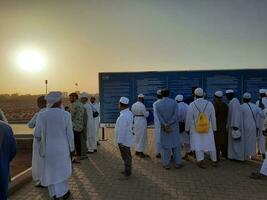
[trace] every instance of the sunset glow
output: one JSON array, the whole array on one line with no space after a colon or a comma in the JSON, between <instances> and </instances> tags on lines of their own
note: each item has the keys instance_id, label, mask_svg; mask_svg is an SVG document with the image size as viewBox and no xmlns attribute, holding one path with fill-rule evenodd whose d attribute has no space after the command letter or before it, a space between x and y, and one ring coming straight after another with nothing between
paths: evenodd
<instances>
[{"instance_id":1,"label":"sunset glow","mask_svg":"<svg viewBox=\"0 0 267 200\"><path fill-rule=\"evenodd\" d=\"M42 54L37 51L33 50L25 50L21 52L20 52L19 56L18 54L17 62L20 68L26 71L31 72L37 72L41 70L42 70L45 65L45 60Z\"/></svg>"}]
</instances>

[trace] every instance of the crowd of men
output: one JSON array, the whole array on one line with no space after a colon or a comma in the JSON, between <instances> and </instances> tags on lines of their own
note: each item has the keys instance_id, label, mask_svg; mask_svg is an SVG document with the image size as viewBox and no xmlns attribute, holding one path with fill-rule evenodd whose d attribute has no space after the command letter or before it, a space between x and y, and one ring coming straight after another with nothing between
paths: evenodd
<instances>
[{"instance_id":1,"label":"crowd of men","mask_svg":"<svg viewBox=\"0 0 267 200\"><path fill-rule=\"evenodd\" d=\"M234 90L226 90L225 95L228 100L228 106L224 101L224 95L222 91L215 91L213 102L208 101L202 88L192 88L192 97L185 99L182 94L177 95L174 99L170 98L169 89L163 89L156 92L157 99L153 104L154 128L154 143L156 157L162 159L163 168L170 170L173 165L179 170L183 165L182 160L196 159L198 168L206 169L205 154L209 154L212 166L217 167L218 163L222 158L226 159L242 161L250 159L256 159L257 154L261 154L264 159L263 164L259 173L252 173L250 177L256 179L265 179L267 175L267 160L265 156L265 147L267 131L267 91L263 89L259 91L260 97L256 104L251 102L251 93L244 93L242 103L236 98ZM99 124L99 115L100 109L95 98L84 92L79 96L75 93L70 93L69 98L71 106L64 108L62 104L62 92L51 92L47 95L38 97L37 103L39 110L27 125L34 130L32 169L32 175L37 187L47 187L50 195L54 199L68 199L70 195L68 180L72 173L73 163L78 164L89 155L97 152ZM121 97L118 102L120 114L115 124L115 141L118 145L125 167L122 173L122 179L126 180L132 175L132 161L131 148L134 147L135 155L143 159L149 159L149 155L145 153L148 145L147 126L151 113L146 109L144 95L139 93L137 102L130 107L128 97ZM15 155L16 149L12 130L1 112L0 119L0 155L1 163L0 178L1 199L7 199L7 186L9 179L9 163Z\"/></svg>"},{"instance_id":2,"label":"crowd of men","mask_svg":"<svg viewBox=\"0 0 267 200\"><path fill-rule=\"evenodd\" d=\"M254 179L265 179L267 176L267 159L265 158L267 129L267 90L263 89L259 90L259 100L254 104L250 93L244 93L242 97L242 104L235 96L235 91L230 89L225 92L226 99L228 100L228 106L224 101L224 96L223 91L215 91L212 103L205 98L205 93L202 88L195 88L192 88L192 97L184 100L182 93L178 95L173 99L169 98L169 93L168 89L164 89L156 91L157 99L153 104L154 124L154 137L155 153L157 158L162 158L163 167L168 170L171 168L173 163L177 169L182 167L182 158L187 161L190 156L197 161L197 166L204 169L208 167L205 161L205 154L209 154L212 166L217 167L218 163L222 158L232 160L243 161L252 159L256 159L257 155L261 155L264 160L262 167L259 173L253 173L249 176ZM135 151L135 155L145 159L149 157L145 152L147 148L147 120L150 114L147 110L144 103L146 97L142 94L138 94L138 101L129 108L129 99L122 96L119 102L120 114L115 125L116 140L125 164L125 170L121 173L128 178L131 174L131 169L132 157L129 149L133 146Z\"/></svg>"}]
</instances>

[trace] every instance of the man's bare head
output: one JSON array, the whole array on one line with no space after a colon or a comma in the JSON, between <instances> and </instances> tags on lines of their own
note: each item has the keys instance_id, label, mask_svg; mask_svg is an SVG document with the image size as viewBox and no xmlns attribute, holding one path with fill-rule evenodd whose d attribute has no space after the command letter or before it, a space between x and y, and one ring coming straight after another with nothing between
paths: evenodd
<instances>
[{"instance_id":1,"label":"man's bare head","mask_svg":"<svg viewBox=\"0 0 267 200\"><path fill-rule=\"evenodd\" d=\"M46 107L46 103L47 103L45 99L45 96L43 95L37 98L37 105L39 109L45 108Z\"/></svg>"}]
</instances>

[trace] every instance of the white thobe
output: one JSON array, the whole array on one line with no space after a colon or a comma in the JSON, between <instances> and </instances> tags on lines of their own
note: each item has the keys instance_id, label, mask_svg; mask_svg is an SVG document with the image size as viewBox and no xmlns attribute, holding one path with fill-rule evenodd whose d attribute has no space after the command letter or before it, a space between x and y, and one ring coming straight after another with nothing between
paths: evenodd
<instances>
[{"instance_id":1,"label":"white thobe","mask_svg":"<svg viewBox=\"0 0 267 200\"><path fill-rule=\"evenodd\" d=\"M132 105L132 109L131 109L134 116L134 126L133 130L135 135L135 150L138 152L144 152L147 146L147 122L146 118L149 116L149 112L147 111L145 105L141 102L139 101Z\"/></svg>"},{"instance_id":2,"label":"white thobe","mask_svg":"<svg viewBox=\"0 0 267 200\"><path fill-rule=\"evenodd\" d=\"M94 152L94 151L97 147L96 139L95 128L95 121L93 117L93 109L92 104L88 103L87 102L84 106L86 110L88 118L87 119L87 142L86 140L87 147L89 152Z\"/></svg>"},{"instance_id":3,"label":"white thobe","mask_svg":"<svg viewBox=\"0 0 267 200\"><path fill-rule=\"evenodd\" d=\"M260 172L262 174L266 176L267 176L267 157L266 157L263 162ZM267 151L266 150L265 155L267 155Z\"/></svg>"},{"instance_id":4,"label":"white thobe","mask_svg":"<svg viewBox=\"0 0 267 200\"><path fill-rule=\"evenodd\" d=\"M181 122L185 123L186 122L186 118L189 105L183 102L179 102L178 105L178 110L179 122ZM182 145L185 144L190 144L190 138L188 134L187 134L185 130L184 132L180 133L180 141Z\"/></svg>"},{"instance_id":5,"label":"white thobe","mask_svg":"<svg viewBox=\"0 0 267 200\"><path fill-rule=\"evenodd\" d=\"M74 138L72 125L71 114L59 108L47 108L47 110L39 114L37 118L35 131L34 132L34 136L38 138L41 142L40 155L42 156L44 168L43 169L43 174L40 181L43 186L48 186L51 190L51 188L56 187L58 191L57 193L60 194L64 191L68 190L67 185L63 183L71 176L72 170L72 166L70 154L75 149L74 142ZM61 187L57 187L58 185Z\"/></svg>"},{"instance_id":6,"label":"white thobe","mask_svg":"<svg viewBox=\"0 0 267 200\"><path fill-rule=\"evenodd\" d=\"M237 98L233 98L229 103L228 108L228 117L227 121L228 135L228 158L242 161L245 159L245 151L244 147L245 141L245 137L243 131L243 125L242 114L239 100ZM241 138L237 140L233 139L232 135L233 127L237 127L241 133Z\"/></svg>"},{"instance_id":7,"label":"white thobe","mask_svg":"<svg viewBox=\"0 0 267 200\"><path fill-rule=\"evenodd\" d=\"M188 131L190 130L190 140L191 150L199 151L203 151L216 152L214 136L214 131L216 131L216 122L215 111L212 103L202 98L199 98L193 102L189 105L186 119L186 123L185 130ZM199 113L198 108L200 112L204 112L207 117L209 120L210 128L209 126L209 131L206 133L200 133L196 132L195 128L196 130L195 124L196 124Z\"/></svg>"},{"instance_id":8,"label":"white thobe","mask_svg":"<svg viewBox=\"0 0 267 200\"><path fill-rule=\"evenodd\" d=\"M43 172L42 171L43 164L42 163L42 158L41 158L39 153L40 147L40 141L36 140L38 139L34 137L33 140L32 161L32 176L34 181L39 181L41 176ZM32 118L28 123L28 127L32 129L35 128L36 124L36 120L40 112L46 111L46 108L44 108L39 111L39 112L35 113L35 114Z\"/></svg>"},{"instance_id":9,"label":"white thobe","mask_svg":"<svg viewBox=\"0 0 267 200\"><path fill-rule=\"evenodd\" d=\"M160 135L160 133L161 125L157 115L156 106L155 108L156 103L160 101L162 99L159 99L153 103L153 107L154 123L154 137L155 153L157 154L161 153Z\"/></svg>"},{"instance_id":10,"label":"white thobe","mask_svg":"<svg viewBox=\"0 0 267 200\"><path fill-rule=\"evenodd\" d=\"M132 139L133 133L132 135L133 119L133 115L131 111L128 108L121 111L119 116L116 121L115 130L115 140L116 144L121 144L125 146L130 147L132 146Z\"/></svg>"},{"instance_id":11,"label":"white thobe","mask_svg":"<svg viewBox=\"0 0 267 200\"><path fill-rule=\"evenodd\" d=\"M256 155L256 144L257 132L259 125L259 117L263 118L264 117L263 113L260 109L259 107L252 103L243 103L241 106L241 110L243 118L243 126L245 141L245 155L247 159L250 156L255 157Z\"/></svg>"},{"instance_id":12,"label":"white thobe","mask_svg":"<svg viewBox=\"0 0 267 200\"><path fill-rule=\"evenodd\" d=\"M257 142L260 154L264 154L266 150L266 138L263 134L262 131L266 130L267 126L267 123L264 122L267 120L267 99L265 98L264 97L262 103L264 104L265 108L263 111L264 115L264 118L259 118L257 119L259 124L259 127L257 137ZM259 106L259 101L258 102L257 100L256 105Z\"/></svg>"},{"instance_id":13,"label":"white thobe","mask_svg":"<svg viewBox=\"0 0 267 200\"><path fill-rule=\"evenodd\" d=\"M98 112L99 114L95 119L94 117L95 129L95 136L96 142L97 142L99 138L99 134L100 120L100 105L99 103L95 103L93 104L92 104L94 108L94 111Z\"/></svg>"}]
</instances>

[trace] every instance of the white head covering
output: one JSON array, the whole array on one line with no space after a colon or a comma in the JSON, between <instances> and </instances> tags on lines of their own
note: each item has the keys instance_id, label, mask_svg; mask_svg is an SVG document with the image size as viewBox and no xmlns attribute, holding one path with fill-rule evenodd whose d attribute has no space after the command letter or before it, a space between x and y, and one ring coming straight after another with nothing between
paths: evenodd
<instances>
[{"instance_id":1,"label":"white head covering","mask_svg":"<svg viewBox=\"0 0 267 200\"><path fill-rule=\"evenodd\" d=\"M161 90L157 90L156 94L157 92L157 95L161 95Z\"/></svg>"},{"instance_id":2,"label":"white head covering","mask_svg":"<svg viewBox=\"0 0 267 200\"><path fill-rule=\"evenodd\" d=\"M226 94L234 93L234 90L230 89L228 89L227 91L226 89Z\"/></svg>"},{"instance_id":3,"label":"white head covering","mask_svg":"<svg viewBox=\"0 0 267 200\"><path fill-rule=\"evenodd\" d=\"M45 99L47 102L47 107L49 107L49 108L53 106L55 103L59 102L62 98L62 93L58 91L54 91L50 92L47 96L46 94Z\"/></svg>"},{"instance_id":4,"label":"white head covering","mask_svg":"<svg viewBox=\"0 0 267 200\"><path fill-rule=\"evenodd\" d=\"M89 100L89 94L85 92L83 92L80 94L80 98L88 98Z\"/></svg>"},{"instance_id":5,"label":"white head covering","mask_svg":"<svg viewBox=\"0 0 267 200\"><path fill-rule=\"evenodd\" d=\"M265 94L267 91L266 89L260 89L259 92L261 94Z\"/></svg>"},{"instance_id":6,"label":"white head covering","mask_svg":"<svg viewBox=\"0 0 267 200\"><path fill-rule=\"evenodd\" d=\"M183 95L177 95L175 98L176 101L181 101L179 102L183 101Z\"/></svg>"},{"instance_id":7,"label":"white head covering","mask_svg":"<svg viewBox=\"0 0 267 200\"><path fill-rule=\"evenodd\" d=\"M195 89L194 93L197 97L198 96L202 97L204 94L204 92L202 88L198 88L196 89Z\"/></svg>"},{"instance_id":8,"label":"white head covering","mask_svg":"<svg viewBox=\"0 0 267 200\"><path fill-rule=\"evenodd\" d=\"M121 97L119 101L121 103L127 105L129 104L129 99L125 97Z\"/></svg>"},{"instance_id":9,"label":"white head covering","mask_svg":"<svg viewBox=\"0 0 267 200\"><path fill-rule=\"evenodd\" d=\"M247 92L243 94L243 98L246 99L251 99L251 94Z\"/></svg>"},{"instance_id":10,"label":"white head covering","mask_svg":"<svg viewBox=\"0 0 267 200\"><path fill-rule=\"evenodd\" d=\"M144 95L143 94L139 94L138 97L139 98L144 98Z\"/></svg>"},{"instance_id":11,"label":"white head covering","mask_svg":"<svg viewBox=\"0 0 267 200\"><path fill-rule=\"evenodd\" d=\"M215 96L220 98L223 97L223 92L221 91L216 91L214 94Z\"/></svg>"}]
</instances>

